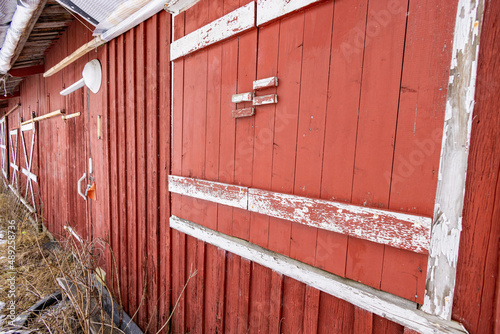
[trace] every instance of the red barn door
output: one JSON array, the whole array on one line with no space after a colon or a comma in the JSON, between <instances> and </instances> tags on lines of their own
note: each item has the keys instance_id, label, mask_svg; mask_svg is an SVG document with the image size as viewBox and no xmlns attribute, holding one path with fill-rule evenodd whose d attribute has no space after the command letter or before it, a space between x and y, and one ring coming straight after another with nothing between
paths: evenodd
<instances>
[{"instance_id":1,"label":"red barn door","mask_svg":"<svg viewBox=\"0 0 500 334\"><path fill-rule=\"evenodd\" d=\"M242 10L246 4L229 1L202 1L174 18L174 42L171 49L173 60L173 129L172 174L184 179L171 178L172 204L173 215L245 240L341 276L347 277L417 302L423 303L430 225L437 178L433 173L439 160L439 152L432 150L419 164L411 177L401 177L400 163L406 154L405 147L418 147L424 138L442 128L442 116L436 117L430 107L414 129L403 125L410 116L406 115L407 91L401 80L412 81L403 74L403 55L405 51L408 1L373 1L357 0L353 2L325 1L258 26L244 27L244 13L230 18L234 10ZM201 264L200 253L195 258L191 249L200 249L200 242L173 231L174 248L187 249L187 263ZM238 36L214 43L203 37L222 26L241 32ZM228 276L245 280L238 272L246 270L246 262L236 263L228 262ZM276 203L266 208L253 209L254 198L266 196ZM230 192L246 194L239 204L227 205ZM226 185L211 184L206 187L186 178L219 182ZM185 281L186 268L173 268L173 272L181 272L178 283ZM258 1L256 5L258 25L260 8L273 1ZM329 226L330 216L339 218L337 227ZM354 214L346 216L342 203L355 205L347 208ZM181 191L173 183L192 182ZM423 216L402 216L387 209ZM401 221L409 226L409 233L399 229ZM413 57L414 44L407 45L407 53ZM422 245L412 233L421 230ZM419 187L413 192L406 191L415 185L415 180L419 180ZM363 229L352 225L357 221L364 221ZM392 229L396 235L385 239L384 235ZM441 139L437 137L428 139L437 144Z\"/></svg>"}]
</instances>

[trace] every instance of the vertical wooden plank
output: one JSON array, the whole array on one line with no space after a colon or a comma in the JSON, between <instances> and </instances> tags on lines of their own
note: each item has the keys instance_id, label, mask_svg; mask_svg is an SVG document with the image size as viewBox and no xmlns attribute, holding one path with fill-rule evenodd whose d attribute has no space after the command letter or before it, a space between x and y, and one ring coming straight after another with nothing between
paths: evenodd
<instances>
[{"instance_id":1,"label":"vertical wooden plank","mask_svg":"<svg viewBox=\"0 0 500 334\"><path fill-rule=\"evenodd\" d=\"M146 105L146 86L154 85L154 82L145 81L146 75L145 71L146 63L146 55L145 53L147 44L156 44L156 40L150 41L146 32L145 23L143 22L135 28L135 74L136 72L135 85L136 99L135 103L136 125L136 172L137 186L136 190L137 194L137 249L137 268L136 279L138 284L137 289L137 300L139 309L138 318L138 322L142 328L146 328L150 319L148 319L148 312L147 293L146 289L148 275L147 270L147 245L148 225L147 220L149 212L147 206L150 201L150 188L145 186L148 184L146 164L147 163L146 128L151 117L147 112ZM152 154L157 156L157 151Z\"/></svg>"},{"instance_id":2,"label":"vertical wooden plank","mask_svg":"<svg viewBox=\"0 0 500 334\"><path fill-rule=\"evenodd\" d=\"M365 310L361 309L357 307L354 307L354 328L355 332L364 333L371 333L373 329L373 314Z\"/></svg>"},{"instance_id":3,"label":"vertical wooden plank","mask_svg":"<svg viewBox=\"0 0 500 334\"><path fill-rule=\"evenodd\" d=\"M326 3L323 5L311 8L305 12L304 26L303 56L300 95L296 165L294 189L294 194L311 197L319 197L321 182L321 169L323 154L324 126L326 114L326 101L328 85L329 61L331 38L331 31L333 16L333 3ZM315 257L317 238L317 229L297 224L292 224L290 257L315 266Z\"/></svg>"},{"instance_id":4,"label":"vertical wooden plank","mask_svg":"<svg viewBox=\"0 0 500 334\"><path fill-rule=\"evenodd\" d=\"M364 34L366 21L367 0L357 0L348 2L336 2L334 12L328 93L327 112L325 128L325 139L321 187L321 198L325 199L350 202L351 198L358 113L363 57ZM318 230L318 235L316 255L316 266L338 275L344 276L347 250L347 237L325 230ZM358 39L354 40L355 35Z\"/></svg>"},{"instance_id":5,"label":"vertical wooden plank","mask_svg":"<svg viewBox=\"0 0 500 334\"><path fill-rule=\"evenodd\" d=\"M206 288L205 293L205 331L211 333L218 333L223 332L224 325L225 299L225 262L226 252L223 250L208 244L206 246L206 260L205 269L206 267L205 284Z\"/></svg>"},{"instance_id":6,"label":"vertical wooden plank","mask_svg":"<svg viewBox=\"0 0 500 334\"><path fill-rule=\"evenodd\" d=\"M127 218L126 223L127 229L129 270L127 279L128 283L128 287L127 291L130 295L128 310L133 314L137 309L140 301L137 286L138 283L137 278L138 269L137 262L138 251L137 244L137 145L136 90L136 83L135 48L136 31L134 29L125 33L125 64L126 68L125 77L125 95L126 134L125 143L127 166L126 190L127 202Z\"/></svg>"},{"instance_id":7,"label":"vertical wooden plank","mask_svg":"<svg viewBox=\"0 0 500 334\"><path fill-rule=\"evenodd\" d=\"M221 88L222 44L217 44L207 49L207 79L208 83L207 88L206 143L205 153L206 157L205 168L205 179L210 180L217 181L219 168L219 143L221 110ZM215 247L211 245L206 245L205 284L205 304L204 308L205 322L205 331L218 333L223 331L224 317L225 267L225 251L219 250ZM212 229L217 230L217 226L218 204L207 203L206 210L206 217L204 225ZM210 1L208 7L208 16L210 22L223 15L223 1Z\"/></svg>"},{"instance_id":8,"label":"vertical wooden plank","mask_svg":"<svg viewBox=\"0 0 500 334\"><path fill-rule=\"evenodd\" d=\"M371 327L366 326L362 326L363 319L359 319L354 306L344 301L322 292L320 296L320 304L318 326L318 333L371 333ZM369 315L371 313L365 312Z\"/></svg>"},{"instance_id":9,"label":"vertical wooden plank","mask_svg":"<svg viewBox=\"0 0 500 334\"><path fill-rule=\"evenodd\" d=\"M183 134L182 175L205 179L205 161L207 106L207 78L208 72L207 51L206 49L185 58L184 79L184 95ZM186 267L187 273L196 270L197 274L191 281L186 290L186 328L194 332L203 332L204 278L204 260L205 244L189 236L186 240L186 252L187 260ZM208 2L202 1L186 12L185 30L187 34L192 29L208 23ZM184 197L182 201L183 210L193 221L204 222L206 215L206 203L200 200Z\"/></svg>"},{"instance_id":10,"label":"vertical wooden plank","mask_svg":"<svg viewBox=\"0 0 500 334\"><path fill-rule=\"evenodd\" d=\"M255 130L253 160L253 172L252 187L263 189L271 189L272 170L273 158L273 142L275 113L276 105L264 105L259 107L255 117ZM279 22L260 28L258 32L259 36L258 49L257 72L257 79L275 76L278 74L278 48L279 44L280 22ZM260 246L267 248L269 236L269 218L262 215L251 214L250 237L250 241ZM270 88L269 93L276 94L277 88ZM267 90L261 94L265 95L269 92Z\"/></svg>"},{"instance_id":11,"label":"vertical wooden plank","mask_svg":"<svg viewBox=\"0 0 500 334\"><path fill-rule=\"evenodd\" d=\"M333 1L310 9L305 12L304 23L304 32L302 70L300 85L300 94L295 176L294 189L294 194L312 197L319 197L321 184L321 168L323 156L324 132L328 84L328 75L330 68L330 51L333 16ZM291 235L290 256L303 262L315 265L316 261L317 229L297 224L292 224ZM305 287L304 314L303 331L308 332L316 332L319 306L319 292L310 287Z\"/></svg>"},{"instance_id":12,"label":"vertical wooden plank","mask_svg":"<svg viewBox=\"0 0 500 334\"><path fill-rule=\"evenodd\" d=\"M103 184L98 188L98 196L99 200L98 203L99 213L97 217L101 230L100 237L107 242L111 242L112 234L111 202L110 153L109 140L110 136L109 129L110 112L109 99L109 83L110 79L109 72L109 44L99 49L99 57L102 66L104 83L101 88L102 92L98 101L97 112L101 111L101 139L98 140L100 149L100 160L98 165L99 171L99 179L103 180ZM104 257L102 264L107 275L111 275L113 268L110 248L104 250Z\"/></svg>"},{"instance_id":13,"label":"vertical wooden plank","mask_svg":"<svg viewBox=\"0 0 500 334\"><path fill-rule=\"evenodd\" d=\"M373 329L372 333L375 334L403 334L404 332L404 327L398 324L376 315L373 315Z\"/></svg>"},{"instance_id":14,"label":"vertical wooden plank","mask_svg":"<svg viewBox=\"0 0 500 334\"><path fill-rule=\"evenodd\" d=\"M252 182L254 138L254 117L236 119L235 153L234 184L250 186ZM239 37L238 52L237 92L244 92L251 91L256 72L257 30L253 30ZM249 261L239 258L235 261L240 262L239 298L238 313L237 317L238 321L238 332L247 332L248 330L251 270ZM237 237L248 240L250 236L250 212L237 209L233 209L233 219L232 234ZM250 106L249 102L238 104L236 108ZM228 112L223 117L229 117Z\"/></svg>"},{"instance_id":15,"label":"vertical wooden plank","mask_svg":"<svg viewBox=\"0 0 500 334\"><path fill-rule=\"evenodd\" d=\"M235 158L234 174L235 172L234 184L245 186L251 186L252 182L254 143L254 117L245 117L236 119ZM252 91L253 81L255 80L257 61L256 57L257 49L257 29L246 33L238 38L238 57L237 61L238 67L237 78L237 92L240 93ZM232 234L237 237L248 240L250 236L250 213L242 210L233 210L233 219ZM236 105L237 109L243 108L251 106L251 102L244 102ZM223 116L227 118L227 113Z\"/></svg>"},{"instance_id":16,"label":"vertical wooden plank","mask_svg":"<svg viewBox=\"0 0 500 334\"><path fill-rule=\"evenodd\" d=\"M122 35L117 38L117 92L117 105L118 150L118 166L120 166L120 171L118 175L118 185L119 189L118 194L118 203L127 203L126 173L127 169L126 150L126 133L125 129L127 125L128 120L125 114L125 69L125 37ZM128 278L129 264L129 248L127 234L127 206L119 204L120 238L120 280L122 301L125 309L129 308Z\"/></svg>"},{"instance_id":17,"label":"vertical wooden plank","mask_svg":"<svg viewBox=\"0 0 500 334\"><path fill-rule=\"evenodd\" d=\"M279 274L271 270L271 282L270 286L271 288L269 296L270 296L269 313L269 333L280 333L281 328L282 312L283 290L283 277Z\"/></svg>"},{"instance_id":18,"label":"vertical wooden plank","mask_svg":"<svg viewBox=\"0 0 500 334\"><path fill-rule=\"evenodd\" d=\"M159 208L158 156L160 155L158 139L159 128L158 127L158 96L159 92L158 85L158 29L158 16L154 16L145 22L145 60L144 64L145 86L146 121L145 144L146 199L147 198L145 205L147 214L145 239L144 244L146 256L144 266L144 274L146 275L147 295L145 302L147 306L146 318L148 322L148 331L157 332L158 328L158 311L160 308L158 296L159 276L158 248L160 235L158 230Z\"/></svg>"},{"instance_id":19,"label":"vertical wooden plank","mask_svg":"<svg viewBox=\"0 0 500 334\"><path fill-rule=\"evenodd\" d=\"M320 302L320 291L311 287L307 286L306 289L305 303L304 314L304 333L317 333L318 329L319 314Z\"/></svg>"},{"instance_id":20,"label":"vertical wooden plank","mask_svg":"<svg viewBox=\"0 0 500 334\"><path fill-rule=\"evenodd\" d=\"M159 325L163 325L167 321L169 314L171 299L172 284L171 277L171 264L172 260L171 253L171 236L168 221L170 214L170 195L168 191L168 175L170 172L171 146L171 131L165 131L165 129L171 129L171 85L173 84L171 78L171 67L169 59L169 47L171 40L171 15L165 12L158 13L158 59L163 61L158 61L159 75L159 85L158 89L159 99L158 125L159 139L159 162L158 166L159 170L159 203L160 207L159 214L159 228L160 237L156 247L159 251L159 272L160 288L158 293L159 307L157 307L159 314ZM155 242L151 242L152 249ZM156 261L156 268L158 268L158 261ZM153 228L148 231L153 232ZM163 332L167 332L166 328ZM152 65L154 68L154 61Z\"/></svg>"},{"instance_id":21,"label":"vertical wooden plank","mask_svg":"<svg viewBox=\"0 0 500 334\"><path fill-rule=\"evenodd\" d=\"M272 190L285 193L292 193L295 173L295 155L297 139L297 126L301 71L303 40L304 14L300 13L281 20L279 48L278 70L280 83L278 91L281 100L276 106L276 115L274 135ZM270 217L269 234L283 237L269 238L269 249L286 255L290 254L290 239L291 223Z\"/></svg>"},{"instance_id":22,"label":"vertical wooden plank","mask_svg":"<svg viewBox=\"0 0 500 334\"><path fill-rule=\"evenodd\" d=\"M294 333L301 332L304 330L303 326L305 298L305 285L291 278L285 276L283 279L282 318L280 320L280 331L286 333Z\"/></svg>"},{"instance_id":23,"label":"vertical wooden plank","mask_svg":"<svg viewBox=\"0 0 500 334\"><path fill-rule=\"evenodd\" d=\"M172 175L181 175L182 171L183 124L184 84L184 58L173 61L173 88L172 103L173 107L172 112L172 128L173 134L172 141ZM173 331L177 333L184 332L185 320L185 296L181 296L182 288L185 282L185 235L176 231L172 231L172 262L172 300L176 300L180 297L179 303L177 309L172 318ZM184 35L184 25L185 13L181 13L174 18L174 39L176 40ZM172 215L181 215L181 197L172 193Z\"/></svg>"},{"instance_id":24,"label":"vertical wooden plank","mask_svg":"<svg viewBox=\"0 0 500 334\"><path fill-rule=\"evenodd\" d=\"M386 25L379 23L379 13L387 11L395 5L386 0L374 3L370 1L366 29L367 39L365 43L363 68L354 173L352 202L369 206L387 208L389 199L390 184L378 176L391 172L394 149L394 141L398 107L399 89L401 78L406 20L407 1L398 2L400 10L391 15ZM379 289L381 285L382 264L385 247L353 238L349 238L346 276Z\"/></svg>"},{"instance_id":25,"label":"vertical wooden plank","mask_svg":"<svg viewBox=\"0 0 500 334\"><path fill-rule=\"evenodd\" d=\"M280 103L276 105L276 116L274 128L272 190L287 193L292 193L294 188L295 162L300 84L303 41L304 13L300 13L281 20L280 27L278 68L279 78L279 92ZM296 332L301 325L296 325L295 318L299 321L303 304L300 300L295 302L294 297L302 298L300 293L296 294L297 289L303 291L303 285L297 281L279 276L273 273L271 287L271 291L276 291L277 295L283 297L278 301L273 301L270 306L270 329L277 329L284 332ZM291 222L270 217L269 224L269 235L274 237L269 239L268 248L285 255L290 255ZM280 308L275 304L280 302Z\"/></svg>"},{"instance_id":26,"label":"vertical wooden plank","mask_svg":"<svg viewBox=\"0 0 500 334\"><path fill-rule=\"evenodd\" d=\"M117 94L118 84L117 79L118 75L117 70L118 66L117 51L117 39L108 43L109 75L109 148L110 188L110 202L111 218L110 222L112 231L110 243L111 249L114 259L111 269L107 276L111 278L112 285L116 296L118 296L118 281L120 278L116 271L120 272L120 227L119 205L118 202L119 195L118 176L120 172L120 168L111 166L118 166L118 150L119 146L118 135L118 121Z\"/></svg>"},{"instance_id":27,"label":"vertical wooden plank","mask_svg":"<svg viewBox=\"0 0 500 334\"><path fill-rule=\"evenodd\" d=\"M445 107L451 49L445 46L451 44L454 25L450 18L439 14L443 11L451 13L456 11L456 2L449 2L437 8L430 2L421 2L417 4L410 3L410 10L412 14L409 18L406 39L403 72L400 93L400 101L392 176L388 174L384 176L391 184L390 209L429 216L433 214L441 141L443 117L442 111ZM414 254L391 248L386 248L382 281L383 290L423 303L427 262L427 256ZM430 39L422 36L433 36ZM393 261L396 257L400 261Z\"/></svg>"},{"instance_id":28,"label":"vertical wooden plank","mask_svg":"<svg viewBox=\"0 0 500 334\"><path fill-rule=\"evenodd\" d=\"M235 127L235 120L229 115L230 111L235 109L236 105L228 98L224 98L236 93L237 71L237 62L238 42L236 38L222 44L222 66L221 99L220 133L219 170L219 182L228 183L232 184L234 181L234 149ZM231 234L232 226L232 208L218 206L218 230L223 233Z\"/></svg>"},{"instance_id":29,"label":"vertical wooden plank","mask_svg":"<svg viewBox=\"0 0 500 334\"><path fill-rule=\"evenodd\" d=\"M234 120L229 114L232 110L236 109L236 105L228 98L237 92L238 68L237 60L238 58L238 38L222 43L222 64L221 97L220 135L219 172L219 182L234 183L236 125ZM239 270L240 258L230 253L227 253L226 260L226 287L224 313L224 331L229 332L237 332L238 318L238 304L239 284L231 284L231 282L239 282ZM232 234L233 209L220 205L218 207L218 230L227 234ZM238 0L228 0L223 2L224 15L237 8L240 5Z\"/></svg>"}]
</instances>

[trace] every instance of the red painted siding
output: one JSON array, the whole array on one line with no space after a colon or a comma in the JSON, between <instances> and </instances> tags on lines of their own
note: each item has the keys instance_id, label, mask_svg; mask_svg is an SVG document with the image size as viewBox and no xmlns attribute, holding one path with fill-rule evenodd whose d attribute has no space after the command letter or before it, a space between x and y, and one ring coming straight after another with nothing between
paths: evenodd
<instances>
[{"instance_id":1,"label":"red painted siding","mask_svg":"<svg viewBox=\"0 0 500 334\"><path fill-rule=\"evenodd\" d=\"M495 48L499 42L500 5L493 1L486 1L480 46L474 110L463 215L463 226L457 270L457 284L453 309L453 318L464 323L465 327L472 333L500 333L500 282L499 278L500 204L500 147L497 142L500 135L500 119L498 111L500 104L500 57Z\"/></svg>"},{"instance_id":2,"label":"red painted siding","mask_svg":"<svg viewBox=\"0 0 500 334\"><path fill-rule=\"evenodd\" d=\"M20 119L64 108L67 114L81 111L81 116L64 122L58 117L38 123L38 145L36 169L40 186L37 190L46 227L57 237L64 235L63 225L71 224L82 237L101 237L108 239L115 253L121 285L117 285L109 256L102 261L116 292L120 289L126 310L133 314L140 304L137 323L152 334L166 321L191 272L198 270L184 292L172 320L171 332L368 333L411 333L407 329L275 272L168 228L168 219L171 213L218 230L238 236L275 251L301 259L339 275L354 278L408 298L423 290L426 257L271 218L169 193L167 184L169 173L277 191L377 206L431 216L449 64L450 47L443 52L439 46L450 45L454 19L441 14L455 11L455 3L435 5L434 1L410 2L410 17L394 17L395 31L382 26L379 35L364 36L361 49L344 49L354 36L348 32L368 29L386 3L360 0L355 2L329 1L173 62L173 132L171 138L171 78L169 56L171 17L163 12L46 80L40 75L28 77L21 87L21 97L10 101L9 109L20 100L22 106L8 118L9 130L19 126ZM498 272L498 199L496 195L500 154L495 145L498 131L497 102L498 80L494 25L500 7L488 2L480 60L476 116L474 121L454 315L473 334L493 331ZM232 93L249 91L251 81L278 73L280 87L266 89L265 94L279 93L279 104L259 107L254 117L236 120L228 116L235 107L228 98ZM175 40L247 2L202 0L190 10L175 17ZM58 92L79 79L85 62L97 57L103 66L103 84L99 93L88 96L84 89L62 98ZM47 69L91 38L90 32L75 21L46 56ZM88 155L92 156L97 199L91 206L76 194L76 182L88 168ZM368 125L381 113L387 113L392 133L378 133ZM377 165L378 174L390 171L389 179L374 181L364 166ZM375 150L373 137L384 143L379 156L361 155ZM403 66L384 70L386 56ZM313 52L326 43L332 51L315 57ZM392 83L390 93L377 84L384 77ZM97 116L101 116L102 139L97 138ZM391 96L379 102L375 89ZM373 254L367 267L366 252ZM19 145L18 162L24 158Z\"/></svg>"}]
</instances>

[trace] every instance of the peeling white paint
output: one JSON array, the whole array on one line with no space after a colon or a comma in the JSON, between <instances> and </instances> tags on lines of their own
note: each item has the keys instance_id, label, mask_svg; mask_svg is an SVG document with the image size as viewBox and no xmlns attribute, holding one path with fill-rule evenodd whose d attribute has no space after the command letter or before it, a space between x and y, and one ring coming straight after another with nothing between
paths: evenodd
<instances>
[{"instance_id":1,"label":"peeling white paint","mask_svg":"<svg viewBox=\"0 0 500 334\"><path fill-rule=\"evenodd\" d=\"M274 87L278 86L278 78L276 77L270 77L268 78L261 79L254 81L253 82L253 89L256 90L272 87Z\"/></svg>"},{"instance_id":2,"label":"peeling white paint","mask_svg":"<svg viewBox=\"0 0 500 334\"><path fill-rule=\"evenodd\" d=\"M257 0L257 25L259 26L263 24L300 9L321 0Z\"/></svg>"},{"instance_id":3,"label":"peeling white paint","mask_svg":"<svg viewBox=\"0 0 500 334\"><path fill-rule=\"evenodd\" d=\"M298 223L360 238L387 245L420 253L427 253L430 241L431 218L358 206L347 204L266 191L250 188L249 193L249 210L262 214L292 221Z\"/></svg>"},{"instance_id":4,"label":"peeling white paint","mask_svg":"<svg viewBox=\"0 0 500 334\"><path fill-rule=\"evenodd\" d=\"M173 15L177 15L182 12L188 9L201 0L167 0L165 6L165 10L172 14Z\"/></svg>"},{"instance_id":5,"label":"peeling white paint","mask_svg":"<svg viewBox=\"0 0 500 334\"><path fill-rule=\"evenodd\" d=\"M200 199L239 208L246 209L248 200L247 198L248 192L247 188L233 185L184 177L170 175L168 179L169 181L169 191L175 193Z\"/></svg>"},{"instance_id":6,"label":"peeling white paint","mask_svg":"<svg viewBox=\"0 0 500 334\"><path fill-rule=\"evenodd\" d=\"M428 254L430 239L431 218L347 204L297 196L209 181L176 176L169 176L169 190L175 193L244 209L266 215L306 225L360 238L382 244L419 253Z\"/></svg>"},{"instance_id":7,"label":"peeling white paint","mask_svg":"<svg viewBox=\"0 0 500 334\"><path fill-rule=\"evenodd\" d=\"M169 223L171 228L186 234L271 269L280 274L285 275L349 303L423 334L440 333L467 333L463 326L456 322L443 320L435 316L427 314L417 309L417 304L396 296L330 273L282 255L275 253L243 240L214 231L189 221L172 216Z\"/></svg>"},{"instance_id":8,"label":"peeling white paint","mask_svg":"<svg viewBox=\"0 0 500 334\"><path fill-rule=\"evenodd\" d=\"M253 1L214 21L175 41L170 46L170 59L173 60L191 53L250 29L255 26L255 5Z\"/></svg>"},{"instance_id":9,"label":"peeling white paint","mask_svg":"<svg viewBox=\"0 0 500 334\"><path fill-rule=\"evenodd\" d=\"M462 216L467 168L468 151L472 124L480 29L484 7L484 0L459 0L457 12L447 100L446 105L441 154L431 239L427 273L426 294L422 310L428 313L436 315L444 319L451 319L460 237L462 226Z\"/></svg>"},{"instance_id":10,"label":"peeling white paint","mask_svg":"<svg viewBox=\"0 0 500 334\"><path fill-rule=\"evenodd\" d=\"M232 103L236 103L247 102L252 101L253 97L253 92L247 92L245 93L233 94L232 97Z\"/></svg>"},{"instance_id":11,"label":"peeling white paint","mask_svg":"<svg viewBox=\"0 0 500 334\"><path fill-rule=\"evenodd\" d=\"M278 99L277 94L271 94L269 95L259 96L255 96L253 99L253 105L256 106L270 104L274 104L278 102Z\"/></svg>"}]
</instances>

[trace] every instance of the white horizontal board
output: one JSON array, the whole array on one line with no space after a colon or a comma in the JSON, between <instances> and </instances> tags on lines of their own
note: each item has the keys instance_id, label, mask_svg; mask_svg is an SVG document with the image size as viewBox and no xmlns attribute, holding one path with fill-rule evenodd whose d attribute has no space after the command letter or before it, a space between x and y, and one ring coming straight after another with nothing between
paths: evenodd
<instances>
[{"instance_id":1,"label":"white horizontal board","mask_svg":"<svg viewBox=\"0 0 500 334\"><path fill-rule=\"evenodd\" d=\"M232 97L232 103L238 103L252 101L253 97L253 92L245 92L247 93L233 94Z\"/></svg>"},{"instance_id":2,"label":"white horizontal board","mask_svg":"<svg viewBox=\"0 0 500 334\"><path fill-rule=\"evenodd\" d=\"M29 178L36 183L37 183L37 176L34 174L30 172L24 168L22 168L22 173L25 175Z\"/></svg>"},{"instance_id":3,"label":"white horizontal board","mask_svg":"<svg viewBox=\"0 0 500 334\"><path fill-rule=\"evenodd\" d=\"M175 193L222 204L239 208L246 209L248 200L248 188L238 186L215 182L196 179L170 175L168 179L169 191Z\"/></svg>"},{"instance_id":4,"label":"white horizontal board","mask_svg":"<svg viewBox=\"0 0 500 334\"><path fill-rule=\"evenodd\" d=\"M201 0L167 0L165 6L165 10L172 14L173 15L177 15L182 12L188 9L195 4Z\"/></svg>"},{"instance_id":5,"label":"white horizontal board","mask_svg":"<svg viewBox=\"0 0 500 334\"><path fill-rule=\"evenodd\" d=\"M284 219L301 224L331 231L414 252L427 254L429 249L431 233L431 218L371 208L336 202L285 194L215 182L177 176L169 176L169 191L176 193L243 209L273 217Z\"/></svg>"},{"instance_id":6,"label":"white horizontal board","mask_svg":"<svg viewBox=\"0 0 500 334\"><path fill-rule=\"evenodd\" d=\"M256 90L272 87L274 87L278 86L278 78L276 77L270 77L268 78L261 79L254 81L253 82L253 89Z\"/></svg>"},{"instance_id":7,"label":"white horizontal board","mask_svg":"<svg viewBox=\"0 0 500 334\"><path fill-rule=\"evenodd\" d=\"M249 210L255 212L282 219L347 235L398 248L420 253L427 253L430 245L431 229L431 218L341 203L255 189L249 189Z\"/></svg>"},{"instance_id":8,"label":"white horizontal board","mask_svg":"<svg viewBox=\"0 0 500 334\"><path fill-rule=\"evenodd\" d=\"M29 123L21 126L21 132L29 131L34 129L34 123L32 122L33 123Z\"/></svg>"},{"instance_id":9,"label":"white horizontal board","mask_svg":"<svg viewBox=\"0 0 500 334\"><path fill-rule=\"evenodd\" d=\"M295 11L321 0L257 0L257 27L263 24Z\"/></svg>"},{"instance_id":10,"label":"white horizontal board","mask_svg":"<svg viewBox=\"0 0 500 334\"><path fill-rule=\"evenodd\" d=\"M248 4L237 9L220 18L173 42L170 47L170 59L174 60L213 44L250 29L255 26L255 5L253 1Z\"/></svg>"},{"instance_id":11,"label":"white horizontal board","mask_svg":"<svg viewBox=\"0 0 500 334\"><path fill-rule=\"evenodd\" d=\"M330 273L274 252L268 250L241 239L229 236L175 216L171 216L170 221L171 228L186 234L271 269L280 274L285 275L326 293L380 316L388 319L423 334L444 333L468 333L461 324L451 321L446 321L417 309L417 304L396 296Z\"/></svg>"},{"instance_id":12,"label":"white horizontal board","mask_svg":"<svg viewBox=\"0 0 500 334\"><path fill-rule=\"evenodd\" d=\"M10 165L14 170L18 171L18 166L16 165L12 162L11 161Z\"/></svg>"}]
</instances>

